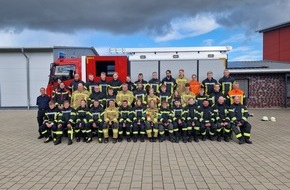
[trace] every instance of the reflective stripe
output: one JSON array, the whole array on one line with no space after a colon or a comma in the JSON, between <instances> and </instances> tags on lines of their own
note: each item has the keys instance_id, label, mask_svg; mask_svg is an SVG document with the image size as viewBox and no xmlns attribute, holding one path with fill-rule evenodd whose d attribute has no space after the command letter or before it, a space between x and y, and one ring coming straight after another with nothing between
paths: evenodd
<instances>
[{"instance_id":1,"label":"reflective stripe","mask_svg":"<svg viewBox=\"0 0 290 190\"><path fill-rule=\"evenodd\" d=\"M227 134L228 133L232 131L229 129L224 128L224 130Z\"/></svg>"},{"instance_id":2,"label":"reflective stripe","mask_svg":"<svg viewBox=\"0 0 290 190\"><path fill-rule=\"evenodd\" d=\"M221 132L222 128L218 128L217 131L217 132Z\"/></svg>"},{"instance_id":3,"label":"reflective stripe","mask_svg":"<svg viewBox=\"0 0 290 190\"><path fill-rule=\"evenodd\" d=\"M187 130L192 130L192 129L191 125L190 127L187 127Z\"/></svg>"},{"instance_id":4,"label":"reflective stripe","mask_svg":"<svg viewBox=\"0 0 290 190\"><path fill-rule=\"evenodd\" d=\"M173 130L169 130L169 133L173 133L174 131Z\"/></svg>"},{"instance_id":5,"label":"reflective stripe","mask_svg":"<svg viewBox=\"0 0 290 190\"><path fill-rule=\"evenodd\" d=\"M196 126L195 125L194 130L199 131L200 129L200 127Z\"/></svg>"},{"instance_id":6,"label":"reflective stripe","mask_svg":"<svg viewBox=\"0 0 290 190\"><path fill-rule=\"evenodd\" d=\"M187 131L187 128L182 128L182 131Z\"/></svg>"},{"instance_id":7,"label":"reflective stripe","mask_svg":"<svg viewBox=\"0 0 290 190\"><path fill-rule=\"evenodd\" d=\"M176 129L174 129L175 132L179 130L177 127Z\"/></svg>"},{"instance_id":8,"label":"reflective stripe","mask_svg":"<svg viewBox=\"0 0 290 190\"><path fill-rule=\"evenodd\" d=\"M86 130L86 133L90 133L92 131L90 130Z\"/></svg>"},{"instance_id":9,"label":"reflective stripe","mask_svg":"<svg viewBox=\"0 0 290 190\"><path fill-rule=\"evenodd\" d=\"M130 135L131 133L130 132L126 132L126 135ZM119 134L120 134L120 133L119 132Z\"/></svg>"},{"instance_id":10,"label":"reflective stripe","mask_svg":"<svg viewBox=\"0 0 290 190\"><path fill-rule=\"evenodd\" d=\"M244 133L245 138L246 137L250 137L250 133Z\"/></svg>"},{"instance_id":11,"label":"reflective stripe","mask_svg":"<svg viewBox=\"0 0 290 190\"><path fill-rule=\"evenodd\" d=\"M120 135L124 134L123 133L123 130L121 130L117 133Z\"/></svg>"},{"instance_id":12,"label":"reflective stripe","mask_svg":"<svg viewBox=\"0 0 290 190\"><path fill-rule=\"evenodd\" d=\"M47 130L46 130L42 132L42 134L46 134L47 132Z\"/></svg>"},{"instance_id":13,"label":"reflective stripe","mask_svg":"<svg viewBox=\"0 0 290 190\"><path fill-rule=\"evenodd\" d=\"M138 133L138 131L135 131L132 133L137 135ZM130 133L129 132L129 134L130 134Z\"/></svg>"},{"instance_id":14,"label":"reflective stripe","mask_svg":"<svg viewBox=\"0 0 290 190\"><path fill-rule=\"evenodd\" d=\"M58 135L62 135L63 133L63 131L56 131L55 134Z\"/></svg>"},{"instance_id":15,"label":"reflective stripe","mask_svg":"<svg viewBox=\"0 0 290 190\"><path fill-rule=\"evenodd\" d=\"M243 134L239 133L237 135L236 133L236 138L239 138L243 136L241 135Z\"/></svg>"},{"instance_id":16,"label":"reflective stripe","mask_svg":"<svg viewBox=\"0 0 290 190\"><path fill-rule=\"evenodd\" d=\"M154 133L156 133L157 132L158 134L158 129L153 129Z\"/></svg>"},{"instance_id":17,"label":"reflective stripe","mask_svg":"<svg viewBox=\"0 0 290 190\"><path fill-rule=\"evenodd\" d=\"M147 133L143 132L145 131L141 131L140 134L144 134L143 135Z\"/></svg>"},{"instance_id":18,"label":"reflective stripe","mask_svg":"<svg viewBox=\"0 0 290 190\"><path fill-rule=\"evenodd\" d=\"M77 129L76 128L75 133L79 133L80 131L80 129Z\"/></svg>"},{"instance_id":19,"label":"reflective stripe","mask_svg":"<svg viewBox=\"0 0 290 190\"><path fill-rule=\"evenodd\" d=\"M212 136L216 134L209 131L209 134Z\"/></svg>"},{"instance_id":20,"label":"reflective stripe","mask_svg":"<svg viewBox=\"0 0 290 190\"><path fill-rule=\"evenodd\" d=\"M160 133L160 135L162 135L166 132L163 131L158 133Z\"/></svg>"},{"instance_id":21,"label":"reflective stripe","mask_svg":"<svg viewBox=\"0 0 290 190\"><path fill-rule=\"evenodd\" d=\"M205 132L201 133L201 135L205 135L206 134L206 130Z\"/></svg>"},{"instance_id":22,"label":"reflective stripe","mask_svg":"<svg viewBox=\"0 0 290 190\"><path fill-rule=\"evenodd\" d=\"M103 130L98 130L99 133L103 133ZM105 130L105 129L104 128L104 130Z\"/></svg>"}]
</instances>

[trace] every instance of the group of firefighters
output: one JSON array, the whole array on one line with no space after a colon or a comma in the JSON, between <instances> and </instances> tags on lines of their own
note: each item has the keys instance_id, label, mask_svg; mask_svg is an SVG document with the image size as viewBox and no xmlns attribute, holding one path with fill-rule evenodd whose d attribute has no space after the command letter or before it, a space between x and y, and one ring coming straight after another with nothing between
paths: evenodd
<instances>
[{"instance_id":1,"label":"group of firefighters","mask_svg":"<svg viewBox=\"0 0 290 190\"><path fill-rule=\"evenodd\" d=\"M214 79L211 70L207 74L207 78L200 83L197 79L197 77L194 73L190 81L185 77L183 69L180 69L178 77L174 79L171 75L171 71L167 69L165 78L160 81L157 76L157 72L152 72L152 79L147 82L143 78L143 74L139 73L137 81L133 83L128 75L126 79L126 83L122 83L118 78L118 73L114 73L111 81L106 81L106 73L101 73L101 80L96 82L93 75L89 75L86 83L80 80L79 74L75 74L73 82L67 87L62 80L58 80L58 84L54 89L52 99L45 94L45 88L40 89L41 94L37 99L38 111L39 139L45 138L45 143L53 141L55 145L61 143L62 136L67 136L69 146L73 143L74 137L77 142L83 141L89 143L93 140L93 136L96 135L99 143L108 143L110 134L112 134L112 143L120 142L125 138L129 143L132 138L135 143L139 140L144 143L146 137L151 142L162 142L167 139L172 142L178 143L181 140L185 143L199 140L206 141L206 139L229 142L233 131L240 144L246 143L251 144L250 137L251 126L247 120L249 114L246 106L245 95L243 91L239 88L239 85L230 74L228 70L224 70L224 76L218 81Z\"/></svg>"}]
</instances>

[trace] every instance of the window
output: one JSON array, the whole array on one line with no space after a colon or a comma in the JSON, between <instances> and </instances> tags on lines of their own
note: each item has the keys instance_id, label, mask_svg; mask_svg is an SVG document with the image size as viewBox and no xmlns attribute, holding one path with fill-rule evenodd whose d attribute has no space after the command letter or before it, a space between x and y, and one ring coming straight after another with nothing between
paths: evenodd
<instances>
[{"instance_id":1,"label":"window","mask_svg":"<svg viewBox=\"0 0 290 190\"><path fill-rule=\"evenodd\" d=\"M286 86L287 98L290 98L290 74L287 74L286 77Z\"/></svg>"},{"instance_id":2,"label":"window","mask_svg":"<svg viewBox=\"0 0 290 190\"><path fill-rule=\"evenodd\" d=\"M247 98L249 97L249 79L238 79L234 81L237 81L239 84L240 89L242 89L244 91Z\"/></svg>"},{"instance_id":3,"label":"window","mask_svg":"<svg viewBox=\"0 0 290 190\"><path fill-rule=\"evenodd\" d=\"M75 72L75 65L62 65L60 66L56 66L55 69L55 77L60 78L63 80L67 80L72 79L75 77L73 76Z\"/></svg>"},{"instance_id":4,"label":"window","mask_svg":"<svg viewBox=\"0 0 290 190\"><path fill-rule=\"evenodd\" d=\"M105 72L107 76L113 76L113 75L115 71L115 61L96 61L96 75L99 76L101 75L101 72Z\"/></svg>"}]
</instances>

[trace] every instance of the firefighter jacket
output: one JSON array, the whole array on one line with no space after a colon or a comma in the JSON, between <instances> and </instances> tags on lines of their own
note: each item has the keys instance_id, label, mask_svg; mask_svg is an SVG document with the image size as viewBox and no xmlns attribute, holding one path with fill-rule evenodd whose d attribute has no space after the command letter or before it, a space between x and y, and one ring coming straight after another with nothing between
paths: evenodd
<instances>
[{"instance_id":1,"label":"firefighter jacket","mask_svg":"<svg viewBox=\"0 0 290 190\"><path fill-rule=\"evenodd\" d=\"M172 77L168 78L166 77L162 80L162 84L166 85L166 92L168 92L171 96L176 88L176 82L174 78Z\"/></svg>"},{"instance_id":2,"label":"firefighter jacket","mask_svg":"<svg viewBox=\"0 0 290 190\"><path fill-rule=\"evenodd\" d=\"M96 82L92 81L87 81L89 82L85 83L85 86L87 90L91 93L93 92L95 87L97 84Z\"/></svg>"},{"instance_id":3,"label":"firefighter jacket","mask_svg":"<svg viewBox=\"0 0 290 190\"><path fill-rule=\"evenodd\" d=\"M108 107L109 106L109 102L110 100L114 100L115 103L116 101L116 95L107 95L106 98L106 106L104 107Z\"/></svg>"},{"instance_id":4,"label":"firefighter jacket","mask_svg":"<svg viewBox=\"0 0 290 190\"><path fill-rule=\"evenodd\" d=\"M246 105L246 97L244 91L240 89L236 90L234 89L228 92L228 98L227 96L229 103L229 104L233 104L234 102L233 98L237 96L238 98L239 96L240 102L241 104Z\"/></svg>"},{"instance_id":5,"label":"firefighter jacket","mask_svg":"<svg viewBox=\"0 0 290 190\"><path fill-rule=\"evenodd\" d=\"M104 120L104 112L103 114L104 110L103 108L100 104L98 107L94 107L94 105L90 110L88 114L89 116L89 123L98 122L103 122Z\"/></svg>"},{"instance_id":6,"label":"firefighter jacket","mask_svg":"<svg viewBox=\"0 0 290 190\"><path fill-rule=\"evenodd\" d=\"M201 95L199 93L196 97L197 102L198 106L202 106L203 105L203 101L206 99L208 99L208 96L204 94L205 95Z\"/></svg>"},{"instance_id":7,"label":"firefighter jacket","mask_svg":"<svg viewBox=\"0 0 290 190\"><path fill-rule=\"evenodd\" d=\"M136 121L140 120L142 122L146 121L146 108L143 106L139 106L141 107L135 107L133 110L134 118L133 116L133 121Z\"/></svg>"},{"instance_id":8,"label":"firefighter jacket","mask_svg":"<svg viewBox=\"0 0 290 190\"><path fill-rule=\"evenodd\" d=\"M196 95L198 95L199 91L199 90L201 87L201 83L198 81L190 81L189 83L190 87L190 91L194 93Z\"/></svg>"},{"instance_id":9,"label":"firefighter jacket","mask_svg":"<svg viewBox=\"0 0 290 190\"><path fill-rule=\"evenodd\" d=\"M206 79L202 81L202 85L205 89L205 94L208 95L209 95L214 92L214 85L218 83L217 80L216 81L213 77L210 81L207 77Z\"/></svg>"},{"instance_id":10,"label":"firefighter jacket","mask_svg":"<svg viewBox=\"0 0 290 190\"><path fill-rule=\"evenodd\" d=\"M119 91L117 94L116 98L116 102L118 106L121 106L124 100L127 100L129 106L131 106L134 100L134 96L132 92L128 90L127 91L123 92L125 91Z\"/></svg>"},{"instance_id":11,"label":"firefighter jacket","mask_svg":"<svg viewBox=\"0 0 290 190\"><path fill-rule=\"evenodd\" d=\"M160 92L160 88L161 82L159 79L156 79L152 78L152 79L148 81L148 85L150 85L150 87L154 89L154 92L159 93Z\"/></svg>"},{"instance_id":12,"label":"firefighter jacket","mask_svg":"<svg viewBox=\"0 0 290 190\"><path fill-rule=\"evenodd\" d=\"M145 90L141 89L140 91L140 89L136 89L134 92L135 100L140 99L144 105L145 104L148 103L146 101L147 99L146 98L147 94Z\"/></svg>"},{"instance_id":13,"label":"firefighter jacket","mask_svg":"<svg viewBox=\"0 0 290 190\"><path fill-rule=\"evenodd\" d=\"M183 121L186 119L182 117L183 113L183 109L182 106L177 107L177 106L174 105L172 108L173 116L173 121L178 121L176 120L181 119Z\"/></svg>"},{"instance_id":14,"label":"firefighter jacket","mask_svg":"<svg viewBox=\"0 0 290 190\"><path fill-rule=\"evenodd\" d=\"M125 83L128 85L128 90L132 91L135 90L135 84L132 82L130 81Z\"/></svg>"},{"instance_id":15,"label":"firefighter jacket","mask_svg":"<svg viewBox=\"0 0 290 190\"><path fill-rule=\"evenodd\" d=\"M81 100L84 100L88 102L90 95L89 91L85 90L82 91L82 92L78 90L77 90L72 93L71 102L71 106L75 109L77 109L80 105Z\"/></svg>"},{"instance_id":16,"label":"firefighter jacket","mask_svg":"<svg viewBox=\"0 0 290 190\"><path fill-rule=\"evenodd\" d=\"M73 80L70 84L68 88L70 89L72 93L77 90L78 90L78 84L81 83L82 83L85 88L86 88L85 85L84 81L78 80L79 81Z\"/></svg>"},{"instance_id":17,"label":"firefighter jacket","mask_svg":"<svg viewBox=\"0 0 290 190\"><path fill-rule=\"evenodd\" d=\"M152 122L156 124L158 121L158 109L156 108L147 108L146 113L146 118L148 122Z\"/></svg>"},{"instance_id":18,"label":"firefighter jacket","mask_svg":"<svg viewBox=\"0 0 290 190\"><path fill-rule=\"evenodd\" d=\"M211 123L215 122L214 113L212 107L209 106L205 107L202 105L201 107L200 105L199 111L200 115L200 119L199 122L204 123Z\"/></svg>"},{"instance_id":19,"label":"firefighter jacket","mask_svg":"<svg viewBox=\"0 0 290 190\"><path fill-rule=\"evenodd\" d=\"M106 104L106 96L105 94L101 92L97 92L93 91L94 92L90 95L88 104L90 108L91 106L92 108L94 101L94 100L98 100L101 106L102 105L104 108Z\"/></svg>"},{"instance_id":20,"label":"firefighter jacket","mask_svg":"<svg viewBox=\"0 0 290 190\"><path fill-rule=\"evenodd\" d=\"M137 88L137 84L140 82L141 82L143 86L143 90L145 90L148 83L148 82L144 80L140 81L138 80L134 82L135 88L136 89Z\"/></svg>"},{"instance_id":21,"label":"firefighter jacket","mask_svg":"<svg viewBox=\"0 0 290 190\"><path fill-rule=\"evenodd\" d=\"M171 123L173 119L173 113L171 109L169 108L165 108L161 107L159 110L159 122L164 123Z\"/></svg>"},{"instance_id":22,"label":"firefighter jacket","mask_svg":"<svg viewBox=\"0 0 290 190\"><path fill-rule=\"evenodd\" d=\"M110 122L118 123L119 113L118 109L114 106L115 107L107 107L104 112L104 121L107 122L112 121Z\"/></svg>"},{"instance_id":23,"label":"firefighter jacket","mask_svg":"<svg viewBox=\"0 0 290 190\"><path fill-rule=\"evenodd\" d=\"M220 96L224 97L224 95L220 92L215 92L215 90L212 94L211 93L209 97L210 101L210 105L214 105L218 103L218 99Z\"/></svg>"},{"instance_id":24,"label":"firefighter jacket","mask_svg":"<svg viewBox=\"0 0 290 190\"><path fill-rule=\"evenodd\" d=\"M198 107L196 104L188 104L188 105L184 107L183 112L182 118L183 118L188 121L198 121L200 119L200 115L198 111L199 108Z\"/></svg>"},{"instance_id":25,"label":"firefighter jacket","mask_svg":"<svg viewBox=\"0 0 290 190\"><path fill-rule=\"evenodd\" d=\"M107 89L109 85L107 81L105 80L100 80L97 84L99 85L100 89L100 91L106 95L107 95Z\"/></svg>"},{"instance_id":26,"label":"firefighter jacket","mask_svg":"<svg viewBox=\"0 0 290 190\"><path fill-rule=\"evenodd\" d=\"M183 76L185 77L180 77L180 76L175 79L176 81L177 88L175 89L178 90L181 95L185 90L185 84L189 82L188 81L187 77Z\"/></svg>"},{"instance_id":27,"label":"firefighter jacket","mask_svg":"<svg viewBox=\"0 0 290 190\"><path fill-rule=\"evenodd\" d=\"M190 98L194 98L195 100L195 94L190 91L186 92L184 92L181 94L181 98L182 106L185 107L187 105L188 101Z\"/></svg>"},{"instance_id":28,"label":"firefighter jacket","mask_svg":"<svg viewBox=\"0 0 290 190\"><path fill-rule=\"evenodd\" d=\"M70 101L71 101L71 96L69 91L68 90L59 88L59 89L56 90L52 98L55 103L56 106L63 105L63 103L65 100Z\"/></svg>"},{"instance_id":29,"label":"firefighter jacket","mask_svg":"<svg viewBox=\"0 0 290 190\"><path fill-rule=\"evenodd\" d=\"M150 102L152 99L155 103L155 105L158 105L160 102L159 97L155 95L148 95L147 98L147 104L148 106Z\"/></svg>"},{"instance_id":30,"label":"firefighter jacket","mask_svg":"<svg viewBox=\"0 0 290 190\"><path fill-rule=\"evenodd\" d=\"M62 124L68 124L68 123L72 125L74 125L76 122L76 110L74 108L70 107L66 108L63 108L61 111L62 115L62 119L61 120Z\"/></svg>"},{"instance_id":31,"label":"firefighter jacket","mask_svg":"<svg viewBox=\"0 0 290 190\"><path fill-rule=\"evenodd\" d=\"M76 122L78 123L82 122L87 123L89 119L89 108L87 107L81 107L81 106L77 108L76 112L77 114L77 118Z\"/></svg>"},{"instance_id":32,"label":"firefighter jacket","mask_svg":"<svg viewBox=\"0 0 290 190\"><path fill-rule=\"evenodd\" d=\"M121 90L122 82L119 80L118 79L116 80L112 79L114 80L112 80L108 83L110 88L112 88L114 92L115 96L117 93L117 92Z\"/></svg>"},{"instance_id":33,"label":"firefighter jacket","mask_svg":"<svg viewBox=\"0 0 290 190\"><path fill-rule=\"evenodd\" d=\"M133 120L134 114L132 108L128 106L126 107L121 106L119 109L119 123L131 123Z\"/></svg>"},{"instance_id":34,"label":"firefighter jacket","mask_svg":"<svg viewBox=\"0 0 290 190\"><path fill-rule=\"evenodd\" d=\"M159 105L158 106L160 107L162 103L162 102L166 101L165 102L171 103L171 97L170 93L166 92L160 92L158 96L160 101Z\"/></svg>"},{"instance_id":35,"label":"firefighter jacket","mask_svg":"<svg viewBox=\"0 0 290 190\"><path fill-rule=\"evenodd\" d=\"M219 78L219 82L221 86L221 92L225 95L223 96L227 96L228 92L231 90L232 90L234 79L234 78L230 76L228 77L223 76L220 80Z\"/></svg>"},{"instance_id":36,"label":"firefighter jacket","mask_svg":"<svg viewBox=\"0 0 290 190\"><path fill-rule=\"evenodd\" d=\"M241 104L232 104L229 109L229 117L231 121L231 123L236 124L239 122L241 122L243 125L246 121L247 123L248 115L249 117L248 111L246 107L247 106L245 106Z\"/></svg>"},{"instance_id":37,"label":"firefighter jacket","mask_svg":"<svg viewBox=\"0 0 290 190\"><path fill-rule=\"evenodd\" d=\"M61 123L61 113L60 113L58 108L56 107L52 109L49 108L46 112L44 118L44 122L43 122L44 124L49 123L49 124L53 123L57 125L60 123Z\"/></svg>"},{"instance_id":38,"label":"firefighter jacket","mask_svg":"<svg viewBox=\"0 0 290 190\"><path fill-rule=\"evenodd\" d=\"M225 105L227 104L220 104L218 103L213 106L213 110L215 115L215 118L216 122L228 122L230 121L229 114L228 106Z\"/></svg>"}]
</instances>

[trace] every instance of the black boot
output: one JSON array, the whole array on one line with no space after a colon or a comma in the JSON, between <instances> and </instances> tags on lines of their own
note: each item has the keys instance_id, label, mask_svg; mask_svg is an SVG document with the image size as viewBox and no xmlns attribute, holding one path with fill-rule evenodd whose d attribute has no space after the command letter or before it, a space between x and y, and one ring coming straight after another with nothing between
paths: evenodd
<instances>
[{"instance_id":1,"label":"black boot","mask_svg":"<svg viewBox=\"0 0 290 190\"><path fill-rule=\"evenodd\" d=\"M71 138L69 136L68 138L68 145L71 145L73 143Z\"/></svg>"},{"instance_id":2,"label":"black boot","mask_svg":"<svg viewBox=\"0 0 290 190\"><path fill-rule=\"evenodd\" d=\"M138 138L136 134L134 134L133 137L133 141L135 144L138 140Z\"/></svg>"},{"instance_id":3,"label":"black boot","mask_svg":"<svg viewBox=\"0 0 290 190\"><path fill-rule=\"evenodd\" d=\"M179 132L177 131L173 133L175 133L175 143L179 143Z\"/></svg>"},{"instance_id":4,"label":"black boot","mask_svg":"<svg viewBox=\"0 0 290 190\"><path fill-rule=\"evenodd\" d=\"M105 138L104 141L105 144L109 143L108 142L108 138ZM102 140L103 142L103 139Z\"/></svg>"},{"instance_id":5,"label":"black boot","mask_svg":"<svg viewBox=\"0 0 290 190\"><path fill-rule=\"evenodd\" d=\"M195 142L199 142L198 136L195 132L194 134L194 140Z\"/></svg>"},{"instance_id":6,"label":"black boot","mask_svg":"<svg viewBox=\"0 0 290 190\"><path fill-rule=\"evenodd\" d=\"M141 134L140 139L141 143L142 142L146 141L143 139L145 139L143 134Z\"/></svg>"},{"instance_id":7,"label":"black boot","mask_svg":"<svg viewBox=\"0 0 290 190\"><path fill-rule=\"evenodd\" d=\"M117 139L115 138L112 140L113 144L117 143Z\"/></svg>"},{"instance_id":8,"label":"black boot","mask_svg":"<svg viewBox=\"0 0 290 190\"><path fill-rule=\"evenodd\" d=\"M160 136L159 142L163 142L165 139L164 135L165 134L161 135Z\"/></svg>"},{"instance_id":9,"label":"black boot","mask_svg":"<svg viewBox=\"0 0 290 190\"><path fill-rule=\"evenodd\" d=\"M245 137L245 143L250 144L252 144L252 141L249 140L249 137Z\"/></svg>"},{"instance_id":10,"label":"black boot","mask_svg":"<svg viewBox=\"0 0 290 190\"><path fill-rule=\"evenodd\" d=\"M128 135L126 136L127 142L131 142L131 138L130 135Z\"/></svg>"},{"instance_id":11,"label":"black boot","mask_svg":"<svg viewBox=\"0 0 290 190\"><path fill-rule=\"evenodd\" d=\"M239 140L239 144L244 144L245 142L244 138L242 137L238 138Z\"/></svg>"},{"instance_id":12,"label":"black boot","mask_svg":"<svg viewBox=\"0 0 290 190\"><path fill-rule=\"evenodd\" d=\"M202 141L206 141L206 135L202 135Z\"/></svg>"},{"instance_id":13,"label":"black boot","mask_svg":"<svg viewBox=\"0 0 290 190\"><path fill-rule=\"evenodd\" d=\"M229 142L229 138L228 134L225 134L224 139L225 142Z\"/></svg>"},{"instance_id":14,"label":"black boot","mask_svg":"<svg viewBox=\"0 0 290 190\"><path fill-rule=\"evenodd\" d=\"M55 140L54 145L57 145L61 143L61 135L56 135L56 142Z\"/></svg>"},{"instance_id":15,"label":"black boot","mask_svg":"<svg viewBox=\"0 0 290 190\"><path fill-rule=\"evenodd\" d=\"M217 141L220 142L221 142L221 136L219 134L217 137Z\"/></svg>"},{"instance_id":16,"label":"black boot","mask_svg":"<svg viewBox=\"0 0 290 190\"><path fill-rule=\"evenodd\" d=\"M81 136L81 132L77 132L79 133L76 133L76 142L80 142Z\"/></svg>"},{"instance_id":17,"label":"black boot","mask_svg":"<svg viewBox=\"0 0 290 190\"><path fill-rule=\"evenodd\" d=\"M81 133L82 135L82 141L85 142L87 141L87 134L85 133Z\"/></svg>"},{"instance_id":18,"label":"black boot","mask_svg":"<svg viewBox=\"0 0 290 190\"><path fill-rule=\"evenodd\" d=\"M119 133L118 142L122 142L123 140L123 135L120 135Z\"/></svg>"},{"instance_id":19,"label":"black boot","mask_svg":"<svg viewBox=\"0 0 290 190\"><path fill-rule=\"evenodd\" d=\"M171 142L175 142L174 136L171 132L169 135L169 141Z\"/></svg>"}]
</instances>

